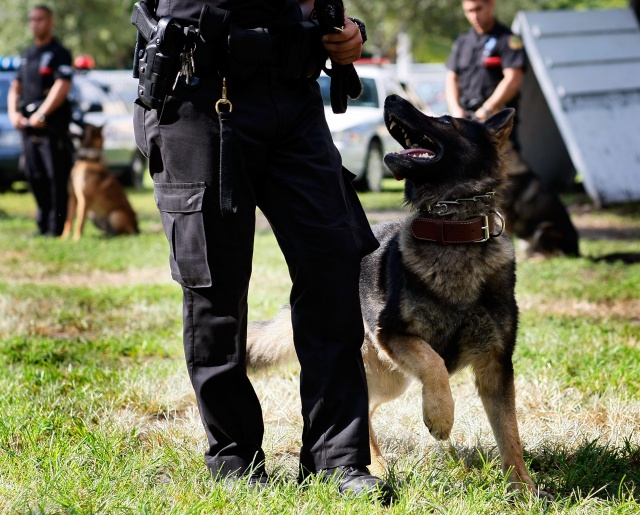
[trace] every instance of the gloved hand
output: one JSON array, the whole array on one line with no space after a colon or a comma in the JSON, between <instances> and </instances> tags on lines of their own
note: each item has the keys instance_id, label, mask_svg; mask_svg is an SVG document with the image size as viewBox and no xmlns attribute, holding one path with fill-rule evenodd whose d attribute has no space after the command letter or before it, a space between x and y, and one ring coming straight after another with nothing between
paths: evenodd
<instances>
[{"instance_id":1,"label":"gloved hand","mask_svg":"<svg viewBox=\"0 0 640 515\"><path fill-rule=\"evenodd\" d=\"M330 69L324 68L325 73L331 77L330 96L333 113L344 113L348 105L348 98L355 99L362 93L362 86L360 80L353 64L339 64L332 57ZM342 33L347 23L353 24L346 17L342 0L315 0L315 17L323 34ZM331 43L326 43L325 47L331 48Z\"/></svg>"}]
</instances>

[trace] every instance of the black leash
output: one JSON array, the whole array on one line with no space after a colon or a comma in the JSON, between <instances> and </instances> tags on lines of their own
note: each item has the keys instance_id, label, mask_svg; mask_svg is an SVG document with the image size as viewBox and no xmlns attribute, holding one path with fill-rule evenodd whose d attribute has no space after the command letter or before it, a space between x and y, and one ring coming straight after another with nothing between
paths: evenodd
<instances>
[{"instance_id":1,"label":"black leash","mask_svg":"<svg viewBox=\"0 0 640 515\"><path fill-rule=\"evenodd\" d=\"M234 214L237 210L233 202L233 134L231 121L232 103L227 99L226 80L227 79L223 78L222 91L222 95L215 105L216 113L218 114L220 131L220 159L219 182L220 212L223 217Z\"/></svg>"}]
</instances>

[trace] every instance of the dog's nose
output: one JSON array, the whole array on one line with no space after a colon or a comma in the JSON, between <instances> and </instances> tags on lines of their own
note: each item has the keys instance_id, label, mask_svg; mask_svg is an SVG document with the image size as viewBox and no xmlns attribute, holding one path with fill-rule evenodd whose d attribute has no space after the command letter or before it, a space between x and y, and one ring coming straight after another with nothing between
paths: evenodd
<instances>
[{"instance_id":1,"label":"dog's nose","mask_svg":"<svg viewBox=\"0 0 640 515\"><path fill-rule=\"evenodd\" d=\"M396 103L402 100L402 98L395 94L393 94L386 97L385 102L385 107L386 107L394 103Z\"/></svg>"}]
</instances>

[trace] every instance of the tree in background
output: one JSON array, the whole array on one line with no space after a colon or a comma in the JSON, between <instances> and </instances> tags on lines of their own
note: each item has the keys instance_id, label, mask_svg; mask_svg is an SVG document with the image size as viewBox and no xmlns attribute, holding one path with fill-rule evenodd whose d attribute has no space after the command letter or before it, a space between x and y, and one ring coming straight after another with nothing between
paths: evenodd
<instances>
[{"instance_id":1,"label":"tree in background","mask_svg":"<svg viewBox=\"0 0 640 515\"><path fill-rule=\"evenodd\" d=\"M48 4L54 11L56 22L55 32L66 47L70 49L74 57L83 54L92 55L98 68L127 68L131 66L136 34L135 29L130 22L131 13L134 0L2 0L0 8L0 55L18 55L31 41L28 26L28 13L33 6L39 4Z\"/></svg>"},{"instance_id":2,"label":"tree in background","mask_svg":"<svg viewBox=\"0 0 640 515\"><path fill-rule=\"evenodd\" d=\"M386 57L395 58L395 48L398 34L405 31L411 37L414 60L418 62L444 62L448 56L452 43L456 36L468 29L468 24L459 5L460 0L350 0L345 0L350 15L359 17L366 21L369 40L365 48L377 57ZM518 11L531 11L565 9L581 9L620 8L629 6L629 0L496 0L497 9L496 13L501 22L510 25Z\"/></svg>"},{"instance_id":3,"label":"tree in background","mask_svg":"<svg viewBox=\"0 0 640 515\"><path fill-rule=\"evenodd\" d=\"M2 0L0 7L0 55L17 55L30 41L27 20L29 10L38 3L47 3L54 9L57 22L56 33L74 55L89 54L93 56L97 68L131 68L135 37L135 28L129 23L134 0ZM366 20L369 40L364 49L378 57L395 58L397 37L400 32L406 32L411 37L414 60L420 62L442 62L447 58L454 37L469 28L457 0L345 0L349 14ZM497 0L497 14L502 22L509 25L518 11L628 7L630 0Z\"/></svg>"}]
</instances>

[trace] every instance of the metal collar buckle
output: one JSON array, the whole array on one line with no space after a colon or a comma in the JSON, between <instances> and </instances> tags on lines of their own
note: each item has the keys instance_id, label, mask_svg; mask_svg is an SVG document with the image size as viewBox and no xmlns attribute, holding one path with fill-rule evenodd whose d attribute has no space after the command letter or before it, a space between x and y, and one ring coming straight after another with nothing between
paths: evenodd
<instances>
[{"instance_id":1,"label":"metal collar buckle","mask_svg":"<svg viewBox=\"0 0 640 515\"><path fill-rule=\"evenodd\" d=\"M481 228L483 232L483 236L481 239L474 241L477 243L482 243L487 241L493 237L498 237L503 234L505 227L505 219L498 211L492 210L489 214L485 214L481 215L483 218L483 225ZM497 234L492 234L490 226L489 219L490 214L495 214L499 219L501 223L500 229Z\"/></svg>"}]
</instances>

